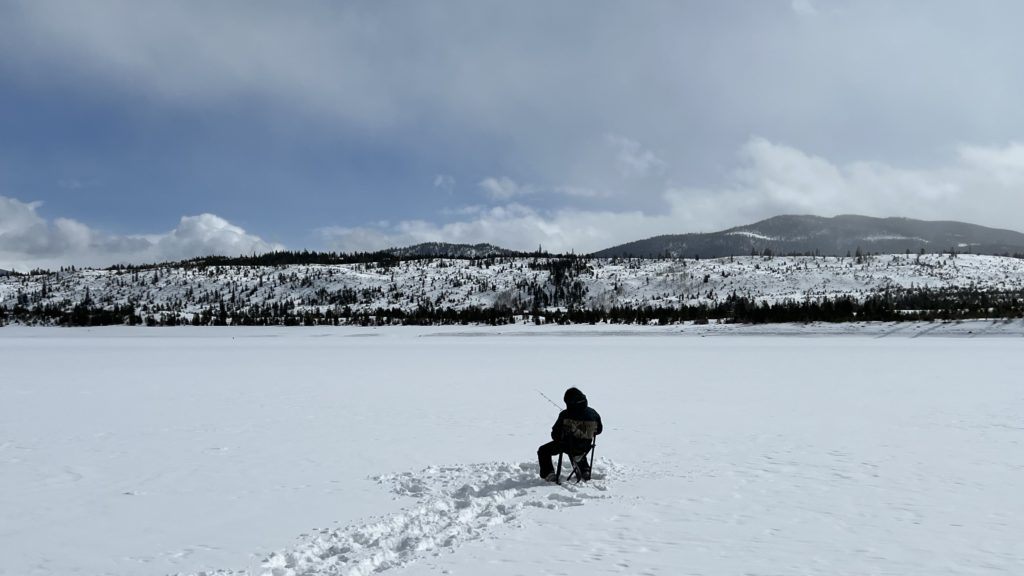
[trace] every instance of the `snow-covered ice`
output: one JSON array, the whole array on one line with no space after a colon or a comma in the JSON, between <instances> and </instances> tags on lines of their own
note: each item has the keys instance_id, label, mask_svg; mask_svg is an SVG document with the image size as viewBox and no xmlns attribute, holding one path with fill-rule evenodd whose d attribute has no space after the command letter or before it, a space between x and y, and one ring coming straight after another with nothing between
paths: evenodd
<instances>
[{"instance_id":1,"label":"snow-covered ice","mask_svg":"<svg viewBox=\"0 0 1024 576\"><path fill-rule=\"evenodd\" d=\"M786 326L407 328L378 329L110 328L88 330L5 327L0 332L0 572L12 576L66 575L265 574L281 576L387 573L419 574L1019 574L1024 573L1024 387L1024 326L1018 322ZM557 400L570 384L584 389L607 423L597 449L596 479L587 485L550 485L536 478L535 454L557 414L538 391Z\"/></svg>"}]
</instances>

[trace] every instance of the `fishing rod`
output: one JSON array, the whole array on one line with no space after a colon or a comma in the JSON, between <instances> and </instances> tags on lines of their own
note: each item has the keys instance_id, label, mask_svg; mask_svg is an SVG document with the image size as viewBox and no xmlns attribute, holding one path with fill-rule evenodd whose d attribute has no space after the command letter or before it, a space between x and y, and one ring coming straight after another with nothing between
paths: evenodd
<instances>
[{"instance_id":1,"label":"fishing rod","mask_svg":"<svg viewBox=\"0 0 1024 576\"><path fill-rule=\"evenodd\" d=\"M544 394L544 393L539 390L535 389L535 391L548 401L550 403L556 407L560 412L563 408L557 404Z\"/></svg>"}]
</instances>

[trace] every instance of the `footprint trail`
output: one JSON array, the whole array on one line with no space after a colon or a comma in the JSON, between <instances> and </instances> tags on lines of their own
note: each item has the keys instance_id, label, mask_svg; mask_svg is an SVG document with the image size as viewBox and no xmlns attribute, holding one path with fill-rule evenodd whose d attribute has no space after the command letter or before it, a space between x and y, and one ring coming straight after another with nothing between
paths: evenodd
<instances>
[{"instance_id":1,"label":"footprint trail","mask_svg":"<svg viewBox=\"0 0 1024 576\"><path fill-rule=\"evenodd\" d=\"M362 576L406 565L419 559L455 549L467 542L481 539L502 526L517 526L524 511L531 509L555 510L583 505L589 500L607 498L607 481L620 473L612 462L602 461L593 480L587 484L567 484L556 486L539 479L534 464L493 463L427 468L421 471L377 476L374 480L398 496L416 498L415 504L395 514L336 529L323 529L302 536L291 549L272 553L263 563L260 576ZM228 571L200 572L193 576L236 576L244 573Z\"/></svg>"}]
</instances>

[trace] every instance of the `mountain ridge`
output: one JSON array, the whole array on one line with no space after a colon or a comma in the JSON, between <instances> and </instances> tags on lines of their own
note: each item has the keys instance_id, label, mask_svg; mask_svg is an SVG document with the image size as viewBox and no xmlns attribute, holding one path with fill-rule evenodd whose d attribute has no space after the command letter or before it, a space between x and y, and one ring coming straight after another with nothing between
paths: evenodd
<instances>
[{"instance_id":1,"label":"mountain ridge","mask_svg":"<svg viewBox=\"0 0 1024 576\"><path fill-rule=\"evenodd\" d=\"M780 215L757 222L710 233L692 233L661 235L622 244L594 252L592 256L602 258L627 256L649 258L665 257L714 258L769 252L776 254L813 254L827 256L842 256L860 251L868 253L943 252L967 252L979 254L1003 255L1024 253L1024 234L1012 230L998 229L957 221L929 221L900 217L881 218L849 214L830 217L807 215Z\"/></svg>"},{"instance_id":2,"label":"mountain ridge","mask_svg":"<svg viewBox=\"0 0 1024 576\"><path fill-rule=\"evenodd\" d=\"M501 256L511 256L520 255L520 252L496 246L489 243L466 244L441 242L427 242L403 247L390 248L383 251L400 258L419 258L423 257L432 258L436 257L453 258L485 258Z\"/></svg>"}]
</instances>

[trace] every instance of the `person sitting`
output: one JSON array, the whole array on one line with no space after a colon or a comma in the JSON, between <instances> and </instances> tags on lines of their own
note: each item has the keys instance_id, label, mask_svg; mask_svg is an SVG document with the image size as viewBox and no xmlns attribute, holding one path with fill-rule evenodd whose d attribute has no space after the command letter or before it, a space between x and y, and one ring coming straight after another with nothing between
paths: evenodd
<instances>
[{"instance_id":1,"label":"person sitting","mask_svg":"<svg viewBox=\"0 0 1024 576\"><path fill-rule=\"evenodd\" d=\"M589 480L591 471L587 460L583 457L592 447L595 437L603 431L601 418L597 411L589 407L587 398L579 389L572 387L566 391L563 398L567 408L560 412L551 432L552 441L538 447L539 471L540 477L548 481L559 481L552 462L552 456L563 453L568 454L570 458L578 459L577 469L581 480Z\"/></svg>"}]
</instances>

